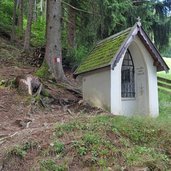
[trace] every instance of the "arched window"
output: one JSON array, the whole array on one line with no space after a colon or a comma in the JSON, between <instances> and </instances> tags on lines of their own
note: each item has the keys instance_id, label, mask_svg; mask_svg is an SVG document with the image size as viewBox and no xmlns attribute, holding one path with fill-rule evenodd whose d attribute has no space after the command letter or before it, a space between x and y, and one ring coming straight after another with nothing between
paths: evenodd
<instances>
[{"instance_id":1,"label":"arched window","mask_svg":"<svg viewBox=\"0 0 171 171\"><path fill-rule=\"evenodd\" d=\"M135 97L135 86L134 69L134 65L131 54L129 50L128 49L124 57L122 65L121 74L121 96L124 98L131 98Z\"/></svg>"}]
</instances>

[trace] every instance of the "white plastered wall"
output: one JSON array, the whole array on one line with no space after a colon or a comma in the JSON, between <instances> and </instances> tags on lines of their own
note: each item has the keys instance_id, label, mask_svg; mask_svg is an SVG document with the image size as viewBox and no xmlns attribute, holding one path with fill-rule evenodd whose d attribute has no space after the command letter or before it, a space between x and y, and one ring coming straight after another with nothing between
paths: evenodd
<instances>
[{"instance_id":1,"label":"white plastered wall","mask_svg":"<svg viewBox=\"0 0 171 171\"><path fill-rule=\"evenodd\" d=\"M111 70L111 113L115 115L120 115L124 114L122 113L122 109L121 92L121 69L123 58L124 57L122 57L115 67L114 70Z\"/></svg>"},{"instance_id":2,"label":"white plastered wall","mask_svg":"<svg viewBox=\"0 0 171 171\"><path fill-rule=\"evenodd\" d=\"M129 50L131 54L133 61L134 65L135 87L135 98L122 98L122 113L125 115L146 115L149 113L148 92L148 77L146 63L145 59L144 59L146 54L142 53L140 50L145 47L141 44L139 44L138 45L135 38L135 41L131 43L130 47L129 45ZM139 45L140 45L141 49L139 47Z\"/></svg>"},{"instance_id":3,"label":"white plastered wall","mask_svg":"<svg viewBox=\"0 0 171 171\"><path fill-rule=\"evenodd\" d=\"M146 91L147 98L146 96L147 100L146 101L148 109L147 114L151 116L152 117L157 117L159 114L158 96L157 76L157 70L156 66L153 65L154 61L149 53L142 43L138 37L135 40L134 44L136 45L142 55L143 58L146 65L147 79L148 80L143 80L146 82L147 88L147 93ZM139 104L139 107L143 108L143 106Z\"/></svg>"},{"instance_id":4,"label":"white plastered wall","mask_svg":"<svg viewBox=\"0 0 171 171\"><path fill-rule=\"evenodd\" d=\"M124 54L117 65L114 69L115 70L111 70L111 113L119 115L124 115L128 116L136 114L141 115L149 115L153 117L157 117L159 112L158 101L157 76L156 68L153 64L153 60L151 56L142 43L138 37L136 36L135 40L133 41L129 47L129 49L133 59L135 70L135 91L136 93L135 98L122 98L121 95L121 69L124 56Z\"/></svg>"},{"instance_id":5,"label":"white plastered wall","mask_svg":"<svg viewBox=\"0 0 171 171\"><path fill-rule=\"evenodd\" d=\"M84 75L82 79L83 99L94 106L108 110L110 113L110 88L111 90L110 83L110 70L109 68L106 70L98 70L86 75Z\"/></svg>"},{"instance_id":6,"label":"white plastered wall","mask_svg":"<svg viewBox=\"0 0 171 171\"><path fill-rule=\"evenodd\" d=\"M122 64L123 60L123 56L115 68L114 71L111 71L111 112L115 114L117 113L120 114L126 115L128 116L136 114L141 115L149 115L153 117L159 116L158 115L159 111L158 104L158 94L157 83L156 68L153 64L153 60L151 56L142 43L138 37L136 37L129 47L129 49L133 59L135 70L135 91L136 93L135 98L121 98L121 69ZM119 91L114 90L118 86L119 87L120 87ZM116 83L113 82L118 82L116 87L116 84ZM118 100L116 103L116 99Z\"/></svg>"}]
</instances>

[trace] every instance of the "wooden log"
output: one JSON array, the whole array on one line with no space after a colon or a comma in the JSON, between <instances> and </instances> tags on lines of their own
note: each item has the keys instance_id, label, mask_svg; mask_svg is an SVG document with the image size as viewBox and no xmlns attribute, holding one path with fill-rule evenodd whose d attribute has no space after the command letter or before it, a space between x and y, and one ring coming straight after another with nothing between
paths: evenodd
<instances>
[{"instance_id":1,"label":"wooden log","mask_svg":"<svg viewBox=\"0 0 171 171\"><path fill-rule=\"evenodd\" d=\"M171 84L171 80L169 79L168 79L161 77L158 76L157 78L159 82L160 81L170 84Z\"/></svg>"},{"instance_id":2,"label":"wooden log","mask_svg":"<svg viewBox=\"0 0 171 171\"><path fill-rule=\"evenodd\" d=\"M158 82L158 86L164 87L165 88L170 89L171 92L171 85L166 84L161 82Z\"/></svg>"},{"instance_id":3,"label":"wooden log","mask_svg":"<svg viewBox=\"0 0 171 171\"><path fill-rule=\"evenodd\" d=\"M39 88L41 84L41 83L38 77L37 77L30 75L27 75L23 76L17 76L15 82L17 89L18 87L19 92L23 94L27 94L34 95L37 91Z\"/></svg>"}]
</instances>

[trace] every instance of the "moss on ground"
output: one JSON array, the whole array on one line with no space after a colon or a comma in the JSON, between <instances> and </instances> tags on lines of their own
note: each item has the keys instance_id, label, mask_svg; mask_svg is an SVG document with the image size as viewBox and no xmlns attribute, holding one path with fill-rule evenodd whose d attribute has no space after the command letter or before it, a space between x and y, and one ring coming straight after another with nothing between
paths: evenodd
<instances>
[{"instance_id":1,"label":"moss on ground","mask_svg":"<svg viewBox=\"0 0 171 171\"><path fill-rule=\"evenodd\" d=\"M35 73L35 75L41 78L48 78L50 74L48 64L45 62L44 61L42 65Z\"/></svg>"}]
</instances>

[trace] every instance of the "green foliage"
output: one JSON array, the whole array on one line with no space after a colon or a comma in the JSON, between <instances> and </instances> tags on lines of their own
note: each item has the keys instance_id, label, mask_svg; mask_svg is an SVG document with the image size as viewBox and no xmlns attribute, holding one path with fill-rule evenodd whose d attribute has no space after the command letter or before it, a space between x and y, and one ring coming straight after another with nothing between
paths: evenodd
<instances>
[{"instance_id":1,"label":"green foliage","mask_svg":"<svg viewBox=\"0 0 171 171\"><path fill-rule=\"evenodd\" d=\"M99 136L94 134L90 132L90 133L85 134L83 137L83 141L85 142L86 146L89 146L94 144L98 144L100 141L101 143L100 138Z\"/></svg>"},{"instance_id":2,"label":"green foliage","mask_svg":"<svg viewBox=\"0 0 171 171\"><path fill-rule=\"evenodd\" d=\"M46 62L43 62L42 66L36 71L35 75L41 78L48 78L50 74L48 68L49 70L49 68Z\"/></svg>"},{"instance_id":3,"label":"green foliage","mask_svg":"<svg viewBox=\"0 0 171 171\"><path fill-rule=\"evenodd\" d=\"M77 153L81 156L86 155L87 154L87 150L88 150L86 146L85 146L83 142L79 141L75 141L73 142L73 146L77 151Z\"/></svg>"},{"instance_id":4,"label":"green foliage","mask_svg":"<svg viewBox=\"0 0 171 171\"><path fill-rule=\"evenodd\" d=\"M13 12L13 1L11 0L0 0L0 22L1 20L0 25L0 30L2 29L3 31L7 31L7 32L11 31L12 20Z\"/></svg>"},{"instance_id":5,"label":"green foliage","mask_svg":"<svg viewBox=\"0 0 171 171\"><path fill-rule=\"evenodd\" d=\"M32 45L37 47L44 46L45 44L45 38L46 22L44 18L43 20L41 19L39 17L37 21L33 23L32 28L32 34L31 43Z\"/></svg>"},{"instance_id":6,"label":"green foliage","mask_svg":"<svg viewBox=\"0 0 171 171\"><path fill-rule=\"evenodd\" d=\"M159 119L162 119L166 122L170 122L171 118L171 111L170 113L171 109L171 98L170 94L167 94L163 92L159 91L159 100L160 110L160 114Z\"/></svg>"},{"instance_id":7,"label":"green foliage","mask_svg":"<svg viewBox=\"0 0 171 171\"><path fill-rule=\"evenodd\" d=\"M63 53L63 64L69 66L70 68L75 69L77 66L78 68L78 66L85 57L87 54L89 50L88 49L86 46L80 46L77 48L72 48L74 49L68 48L68 50L64 50Z\"/></svg>"},{"instance_id":8,"label":"green foliage","mask_svg":"<svg viewBox=\"0 0 171 171\"><path fill-rule=\"evenodd\" d=\"M145 163L147 167L151 170L159 169L168 169L165 167L165 163L168 163L169 159L167 155L160 153L154 150L156 149L145 147L137 146L132 149L130 149L125 153L126 159L129 165L131 166L138 165L142 165L142 163Z\"/></svg>"},{"instance_id":9,"label":"green foliage","mask_svg":"<svg viewBox=\"0 0 171 171\"><path fill-rule=\"evenodd\" d=\"M63 63L73 69L75 69L87 55L97 41L107 37L128 27L132 27L135 22L137 17L140 16L143 26L151 38L155 43L162 53L169 55L169 49L167 46L169 42L170 34L170 2L166 1L167 0L161 1L156 0L150 1L144 1L141 3L135 3L131 0L105 0L103 1L99 0L95 1L89 0L84 1L70 0L67 2L71 4L75 7L88 12L75 11L76 16L75 21L74 47L70 47L68 43L68 25L72 23L74 25L70 20L69 9L67 5L63 3L62 30L62 39L63 59ZM42 7L40 1L37 1L37 16L36 21L33 21L32 27L32 31L31 44L34 46L44 46L46 41L45 38L45 30L46 25L45 14L45 3ZM13 6L14 1L10 0L0 0L0 31L2 30L6 32L11 33L12 20L13 14ZM24 28L26 28L28 9L28 2L24 0ZM21 39L21 33L19 33L18 27L16 24L17 35ZM17 16L18 14L18 8L17 10Z\"/></svg>"},{"instance_id":10,"label":"green foliage","mask_svg":"<svg viewBox=\"0 0 171 171\"><path fill-rule=\"evenodd\" d=\"M27 153L24 149L18 146L17 146L13 148L8 154L19 157L20 158L24 158L24 157Z\"/></svg>"},{"instance_id":11,"label":"green foliage","mask_svg":"<svg viewBox=\"0 0 171 171\"><path fill-rule=\"evenodd\" d=\"M35 142L30 141L28 142L27 142L20 146L16 146L8 152L8 155L11 156L16 156L22 159L24 158L27 153L27 151L36 147L37 147L37 143Z\"/></svg>"},{"instance_id":12,"label":"green foliage","mask_svg":"<svg viewBox=\"0 0 171 171\"><path fill-rule=\"evenodd\" d=\"M99 5L99 12L101 15L101 21L100 26L101 28L99 33L100 33L101 38L104 38L109 36L112 34L122 30L123 29L125 29L126 25L126 19L125 14L132 9L132 2L129 0L126 1L122 0L105 0L103 1L98 1Z\"/></svg>"},{"instance_id":13,"label":"green foliage","mask_svg":"<svg viewBox=\"0 0 171 171\"><path fill-rule=\"evenodd\" d=\"M59 131L70 132L74 130L81 129L81 127L80 123L75 121L76 122L73 122L65 124L57 124L56 129L55 128L56 133L61 132Z\"/></svg>"},{"instance_id":14,"label":"green foliage","mask_svg":"<svg viewBox=\"0 0 171 171\"><path fill-rule=\"evenodd\" d=\"M66 171L67 169L65 165L57 165L54 160L48 159L50 160L44 160L40 162L40 171Z\"/></svg>"},{"instance_id":15,"label":"green foliage","mask_svg":"<svg viewBox=\"0 0 171 171\"><path fill-rule=\"evenodd\" d=\"M170 79L171 81L171 72L170 69L168 73L164 72L166 71L158 72L158 76L163 77L167 79ZM163 58L166 63L171 70L171 58L167 58L165 57Z\"/></svg>"},{"instance_id":16,"label":"green foliage","mask_svg":"<svg viewBox=\"0 0 171 171\"><path fill-rule=\"evenodd\" d=\"M63 152L65 147L63 143L59 141L56 141L54 144L54 149L57 154L58 154Z\"/></svg>"}]
</instances>

